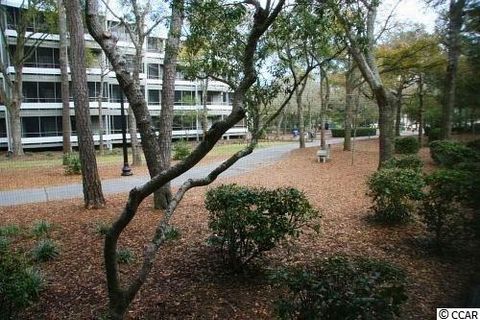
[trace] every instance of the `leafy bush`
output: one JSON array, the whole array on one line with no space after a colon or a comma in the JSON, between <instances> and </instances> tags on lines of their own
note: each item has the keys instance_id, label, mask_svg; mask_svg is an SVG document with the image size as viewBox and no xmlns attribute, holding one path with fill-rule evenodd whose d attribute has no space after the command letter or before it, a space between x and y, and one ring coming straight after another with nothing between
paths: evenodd
<instances>
[{"instance_id":1,"label":"leafy bush","mask_svg":"<svg viewBox=\"0 0 480 320\"><path fill-rule=\"evenodd\" d=\"M395 319L400 313L400 306L407 300L406 291L406 279L403 271L385 262L360 258L351 258L341 256L330 258L307 269L296 269L278 274L275 278L277 282L287 287L288 293L284 298L277 302L277 312L280 319L363 320L382 320Z\"/></svg>"},{"instance_id":2,"label":"leafy bush","mask_svg":"<svg viewBox=\"0 0 480 320\"><path fill-rule=\"evenodd\" d=\"M395 153L402 154L415 154L419 151L420 147L420 143L416 137L409 136L407 137L400 137L395 139Z\"/></svg>"},{"instance_id":3,"label":"leafy bush","mask_svg":"<svg viewBox=\"0 0 480 320\"><path fill-rule=\"evenodd\" d=\"M34 269L22 255L6 249L0 255L0 319L13 319L18 318L17 313L35 302L38 298L43 285L43 279L40 273Z\"/></svg>"},{"instance_id":4,"label":"leafy bush","mask_svg":"<svg viewBox=\"0 0 480 320\"><path fill-rule=\"evenodd\" d=\"M135 261L135 256L131 250L127 248L121 248L117 250L117 262L120 264L130 264Z\"/></svg>"},{"instance_id":5,"label":"leafy bush","mask_svg":"<svg viewBox=\"0 0 480 320\"><path fill-rule=\"evenodd\" d=\"M476 140L471 141L466 144L467 147L474 150L478 153L480 153L480 139L476 139Z\"/></svg>"},{"instance_id":6,"label":"leafy bush","mask_svg":"<svg viewBox=\"0 0 480 320\"><path fill-rule=\"evenodd\" d=\"M33 249L32 252L32 256L35 261L45 262L46 261L52 260L58 256L59 254L59 250L56 244L53 240L49 239L41 239Z\"/></svg>"},{"instance_id":7,"label":"leafy bush","mask_svg":"<svg viewBox=\"0 0 480 320\"><path fill-rule=\"evenodd\" d=\"M406 169L411 169L415 171L421 172L423 168L423 161L416 155L404 155L406 156L394 157L383 163L383 167L381 168L387 169L387 168L391 169L395 168Z\"/></svg>"},{"instance_id":8,"label":"leafy bush","mask_svg":"<svg viewBox=\"0 0 480 320\"><path fill-rule=\"evenodd\" d=\"M106 235L110 228L110 224L106 222L102 221L98 221L94 223L94 230L97 235L101 235L102 236Z\"/></svg>"},{"instance_id":9,"label":"leafy bush","mask_svg":"<svg viewBox=\"0 0 480 320\"><path fill-rule=\"evenodd\" d=\"M373 198L374 204L373 208L375 212L375 219L381 222L391 224L403 222L407 221L410 217L413 209L413 201L422 199L423 194L422 190L425 184L424 180L419 172L411 169L396 169L382 169L374 173L369 179L367 183L369 188L369 195Z\"/></svg>"},{"instance_id":10,"label":"leafy bush","mask_svg":"<svg viewBox=\"0 0 480 320\"><path fill-rule=\"evenodd\" d=\"M218 187L207 192L205 201L206 207L209 211L209 227L214 232L209 242L222 249L223 257L235 268L240 268L262 252L272 249L280 241L289 237L298 237L301 232L300 228L313 218L318 216L318 212L311 206L303 193L295 188L281 188L273 190L269 190L262 188L251 188L231 184Z\"/></svg>"},{"instance_id":11,"label":"leafy bush","mask_svg":"<svg viewBox=\"0 0 480 320\"><path fill-rule=\"evenodd\" d=\"M374 128L367 128L359 127L361 128L356 128L356 135L357 137L366 136L375 136L376 134L376 129ZM332 137L345 137L345 129L331 129ZM354 135L354 131L352 128L351 134L352 136Z\"/></svg>"},{"instance_id":12,"label":"leafy bush","mask_svg":"<svg viewBox=\"0 0 480 320\"><path fill-rule=\"evenodd\" d=\"M464 198L468 188L468 176L466 172L458 170L446 169L440 169L428 176L426 180L429 187L429 191L427 195L423 200L420 211L420 215L428 231L434 235L435 242L439 250L446 243L445 239L455 239L464 233L461 227L465 220L464 211L459 205Z\"/></svg>"},{"instance_id":13,"label":"leafy bush","mask_svg":"<svg viewBox=\"0 0 480 320\"><path fill-rule=\"evenodd\" d=\"M167 241L171 241L176 240L180 238L181 234L179 230L173 227L169 226L165 231L164 236L166 240Z\"/></svg>"},{"instance_id":14,"label":"leafy bush","mask_svg":"<svg viewBox=\"0 0 480 320\"><path fill-rule=\"evenodd\" d=\"M48 235L52 228L52 224L49 222L45 220L37 220L39 221L35 221L32 227L32 233L35 237L40 238L38 237L48 236Z\"/></svg>"},{"instance_id":15,"label":"leafy bush","mask_svg":"<svg viewBox=\"0 0 480 320\"><path fill-rule=\"evenodd\" d=\"M74 152L70 153L64 154L63 158L64 170L66 175L74 175L81 174L81 164L80 159L78 153L72 153Z\"/></svg>"},{"instance_id":16,"label":"leafy bush","mask_svg":"<svg viewBox=\"0 0 480 320\"><path fill-rule=\"evenodd\" d=\"M179 140L173 144L173 159L176 160L182 160L186 158L191 152L191 147L189 143L187 141L183 140Z\"/></svg>"},{"instance_id":17,"label":"leafy bush","mask_svg":"<svg viewBox=\"0 0 480 320\"><path fill-rule=\"evenodd\" d=\"M471 162L479 160L479 155L473 150L460 143L454 141L444 140L437 140L439 141L434 141L429 144L431 157L438 164L450 168L457 164L464 162Z\"/></svg>"},{"instance_id":18,"label":"leafy bush","mask_svg":"<svg viewBox=\"0 0 480 320\"><path fill-rule=\"evenodd\" d=\"M7 250L10 242L8 238L5 236L0 236L0 254L1 254Z\"/></svg>"},{"instance_id":19,"label":"leafy bush","mask_svg":"<svg viewBox=\"0 0 480 320\"><path fill-rule=\"evenodd\" d=\"M0 227L0 236L3 236L7 237L11 236L15 236L19 235L21 231L19 227L19 226L11 224L9 225L5 225Z\"/></svg>"},{"instance_id":20,"label":"leafy bush","mask_svg":"<svg viewBox=\"0 0 480 320\"><path fill-rule=\"evenodd\" d=\"M425 132L428 137L428 141L431 142L439 140L441 137L441 129L436 127L434 128L432 128L427 127L426 130L426 132ZM427 129L428 128L428 131Z\"/></svg>"}]
</instances>

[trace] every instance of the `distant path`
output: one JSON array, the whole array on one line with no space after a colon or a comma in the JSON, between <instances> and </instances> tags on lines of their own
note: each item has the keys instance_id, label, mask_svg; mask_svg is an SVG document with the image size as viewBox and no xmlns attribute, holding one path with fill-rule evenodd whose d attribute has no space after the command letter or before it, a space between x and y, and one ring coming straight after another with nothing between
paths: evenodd
<instances>
[{"instance_id":1,"label":"distant path","mask_svg":"<svg viewBox=\"0 0 480 320\"><path fill-rule=\"evenodd\" d=\"M21 189L6 191L0 191L0 206L8 206L32 203L44 202L82 197L82 183L77 183L58 186L39 188ZM221 177L230 177L240 175L257 168L263 165L267 165L279 160L291 151L298 148L298 141L290 143L265 148L257 149L250 155L241 159L225 172L221 174ZM133 175L133 176L102 180L102 186L104 194L111 194L128 192L134 187L142 184L149 180L149 177L145 175L139 176ZM182 182L189 178L195 179L203 177L210 173L213 169L222 162L218 161L204 166L196 166L184 174L172 181L172 186L180 186ZM326 140L328 144L338 144L343 143L343 138L331 138ZM319 146L319 141L308 142L306 147ZM378 138L376 137L358 137L357 140L365 140Z\"/></svg>"}]
</instances>

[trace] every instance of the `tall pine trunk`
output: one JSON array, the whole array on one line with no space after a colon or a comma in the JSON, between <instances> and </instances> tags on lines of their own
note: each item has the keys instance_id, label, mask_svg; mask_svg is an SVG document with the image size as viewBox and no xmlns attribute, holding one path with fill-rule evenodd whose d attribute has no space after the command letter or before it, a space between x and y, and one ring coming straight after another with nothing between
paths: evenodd
<instances>
[{"instance_id":1,"label":"tall pine trunk","mask_svg":"<svg viewBox=\"0 0 480 320\"><path fill-rule=\"evenodd\" d=\"M305 148L305 131L303 103L303 99L302 98L304 90L306 86L306 78L303 83L298 87L295 90L296 97L297 111L297 117L299 125L298 130L299 128L299 148Z\"/></svg>"},{"instance_id":2,"label":"tall pine trunk","mask_svg":"<svg viewBox=\"0 0 480 320\"><path fill-rule=\"evenodd\" d=\"M465 0L450 0L450 3L448 15L447 48L448 54L444 96L442 108L441 137L443 139L449 139L451 135L452 125L452 116L455 105L455 86L457 74L459 56L461 49L461 43L460 34L463 23L463 16L465 4Z\"/></svg>"},{"instance_id":3,"label":"tall pine trunk","mask_svg":"<svg viewBox=\"0 0 480 320\"><path fill-rule=\"evenodd\" d=\"M205 138L206 133L208 130L208 109L207 105L208 93L208 86L209 82L208 77L204 80L202 88L202 94L203 108L201 116L202 137L202 140L206 139Z\"/></svg>"},{"instance_id":4,"label":"tall pine trunk","mask_svg":"<svg viewBox=\"0 0 480 320\"><path fill-rule=\"evenodd\" d=\"M353 97L354 91L354 71L352 66L346 73L345 82L345 88L346 92L345 101L345 125L344 130L345 128L344 142L343 151L352 151L352 143L351 139L352 133L352 129L353 107L354 101Z\"/></svg>"},{"instance_id":5,"label":"tall pine trunk","mask_svg":"<svg viewBox=\"0 0 480 320\"><path fill-rule=\"evenodd\" d=\"M104 82L105 76L105 74L102 69L102 71L100 79L100 90L99 94L97 98L98 111L99 129L99 155L103 155L104 153L104 140L103 136L104 132L103 111L102 102L103 104L103 96L105 81Z\"/></svg>"},{"instance_id":6,"label":"tall pine trunk","mask_svg":"<svg viewBox=\"0 0 480 320\"><path fill-rule=\"evenodd\" d=\"M62 127L63 149L63 153L67 154L72 151L71 138L70 104L68 69L68 51L67 27L63 0L57 0L58 11L60 47L59 50L59 61L61 73L61 85L62 107Z\"/></svg>"},{"instance_id":7,"label":"tall pine trunk","mask_svg":"<svg viewBox=\"0 0 480 320\"><path fill-rule=\"evenodd\" d=\"M418 82L418 94L419 100L418 121L418 139L420 146L423 146L423 137L424 117L424 85L423 76L424 75L420 74Z\"/></svg>"},{"instance_id":8,"label":"tall pine trunk","mask_svg":"<svg viewBox=\"0 0 480 320\"><path fill-rule=\"evenodd\" d=\"M161 105L159 137L160 153L160 171L166 170L170 167L171 161L172 133L175 84L177 60L179 49L181 32L184 16L184 0L173 0L172 5L172 14L170 22L170 27L165 49L164 68L162 88L162 98ZM154 193L154 204L156 209L166 209L172 197L170 183L167 183Z\"/></svg>"},{"instance_id":9,"label":"tall pine trunk","mask_svg":"<svg viewBox=\"0 0 480 320\"><path fill-rule=\"evenodd\" d=\"M128 111L128 124L131 144L132 156L132 165L135 166L140 166L142 165L142 161L139 141L137 135L137 129L135 117L133 112L131 108L129 108Z\"/></svg>"},{"instance_id":10,"label":"tall pine trunk","mask_svg":"<svg viewBox=\"0 0 480 320\"><path fill-rule=\"evenodd\" d=\"M79 0L69 0L66 4L66 11L70 33L71 63L72 82L75 111L76 125L81 166L84 200L85 208L100 208L105 206L101 183L97 168L93 138L91 128L86 70L85 57L84 32L82 16L82 11L80 5Z\"/></svg>"}]
</instances>

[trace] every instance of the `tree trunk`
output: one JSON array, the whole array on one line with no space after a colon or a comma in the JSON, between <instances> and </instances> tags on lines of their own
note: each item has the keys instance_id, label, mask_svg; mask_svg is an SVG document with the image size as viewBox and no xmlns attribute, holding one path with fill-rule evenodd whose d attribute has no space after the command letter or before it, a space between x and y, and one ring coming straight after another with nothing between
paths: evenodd
<instances>
[{"instance_id":1,"label":"tree trunk","mask_svg":"<svg viewBox=\"0 0 480 320\"><path fill-rule=\"evenodd\" d=\"M142 164L141 152L139 147L139 143L137 135L137 129L135 117L132 109L130 107L128 110L128 123L130 136L132 155L132 165L135 166L141 166Z\"/></svg>"},{"instance_id":2,"label":"tree trunk","mask_svg":"<svg viewBox=\"0 0 480 320\"><path fill-rule=\"evenodd\" d=\"M159 139L160 151L160 171L166 170L170 167L171 159L173 112L177 60L179 49L181 32L184 16L184 0L173 0L172 5L172 13L169 32L165 50L164 67L162 90L162 95L160 119ZM154 194L154 204L156 209L166 209L172 197L169 181Z\"/></svg>"},{"instance_id":3,"label":"tree trunk","mask_svg":"<svg viewBox=\"0 0 480 320\"><path fill-rule=\"evenodd\" d=\"M424 88L423 84L424 84L423 80L423 76L424 75L420 74L418 82L418 92L419 100L418 121L418 139L420 146L423 146L423 137L424 117Z\"/></svg>"},{"instance_id":4,"label":"tree trunk","mask_svg":"<svg viewBox=\"0 0 480 320\"><path fill-rule=\"evenodd\" d=\"M24 155L24 153L21 138L22 134L22 130L20 116L20 108L14 101L9 109L10 121L12 137L12 149L14 157L19 157Z\"/></svg>"},{"instance_id":5,"label":"tree trunk","mask_svg":"<svg viewBox=\"0 0 480 320\"><path fill-rule=\"evenodd\" d=\"M382 167L384 162L388 160L393 157L394 143L394 104L391 98L382 86L374 91L375 96L379 110L379 129L380 133L379 140L379 150L380 154L379 163L379 168Z\"/></svg>"},{"instance_id":6,"label":"tree trunk","mask_svg":"<svg viewBox=\"0 0 480 320\"><path fill-rule=\"evenodd\" d=\"M62 107L62 126L63 148L63 153L67 154L72 151L71 138L70 104L68 69L68 49L67 29L64 4L62 0L57 0L58 9L59 31L60 42L59 53L59 61L61 73L61 85Z\"/></svg>"},{"instance_id":7,"label":"tree trunk","mask_svg":"<svg viewBox=\"0 0 480 320\"><path fill-rule=\"evenodd\" d=\"M280 138L282 129L282 125L286 112L286 108L284 108L280 114L277 121L276 128L276 139L278 140Z\"/></svg>"},{"instance_id":8,"label":"tree trunk","mask_svg":"<svg viewBox=\"0 0 480 320\"><path fill-rule=\"evenodd\" d=\"M202 89L203 110L202 111L201 117L202 135L202 140L206 139L205 138L206 133L208 130L208 109L207 105L208 93L208 76L204 81Z\"/></svg>"},{"instance_id":9,"label":"tree trunk","mask_svg":"<svg viewBox=\"0 0 480 320\"><path fill-rule=\"evenodd\" d=\"M21 140L22 134L21 119L20 121L21 104L23 99L22 92L23 81L22 77L23 73L23 64L19 64L14 66L15 72L15 82L13 85L12 99L11 100L9 113L11 118L12 135L12 139L13 157L20 157L24 155L23 145Z\"/></svg>"},{"instance_id":10,"label":"tree trunk","mask_svg":"<svg viewBox=\"0 0 480 320\"><path fill-rule=\"evenodd\" d=\"M85 57L84 32L82 16L82 11L80 5L79 0L71 0L66 3L66 11L70 33L71 63L72 81L74 90L73 92L76 122L76 129L77 133L82 174L83 189L85 208L100 208L105 206L101 183L97 168L94 145L91 128L91 123L89 109L88 89L87 85Z\"/></svg>"},{"instance_id":11,"label":"tree trunk","mask_svg":"<svg viewBox=\"0 0 480 320\"><path fill-rule=\"evenodd\" d=\"M448 25L447 46L448 54L444 96L442 108L441 137L443 139L450 139L452 126L452 115L455 104L455 86L457 74L459 56L461 49L461 43L460 34L463 23L463 16L465 4L465 0L450 0L450 3L448 17L449 18Z\"/></svg>"},{"instance_id":12,"label":"tree trunk","mask_svg":"<svg viewBox=\"0 0 480 320\"><path fill-rule=\"evenodd\" d=\"M305 133L304 114L302 97L304 90L306 86L306 80L307 82L306 78L303 83L298 87L295 90L296 97L297 111L297 117L299 125L299 148L305 148Z\"/></svg>"},{"instance_id":13,"label":"tree trunk","mask_svg":"<svg viewBox=\"0 0 480 320\"><path fill-rule=\"evenodd\" d=\"M103 114L102 104L103 102L103 95L104 87L105 83L104 78L105 77L104 70L102 70L100 81L100 90L99 94L97 98L98 108L99 130L99 155L103 155L104 153L104 142L103 135L104 131Z\"/></svg>"},{"instance_id":14,"label":"tree trunk","mask_svg":"<svg viewBox=\"0 0 480 320\"><path fill-rule=\"evenodd\" d=\"M345 131L343 151L352 151L352 144L351 140L352 132L353 103L354 85L353 81L354 81L354 72L353 67L347 71L346 75L345 88L346 92L345 103Z\"/></svg>"},{"instance_id":15,"label":"tree trunk","mask_svg":"<svg viewBox=\"0 0 480 320\"><path fill-rule=\"evenodd\" d=\"M395 95L395 109L396 113L395 128L395 136L399 137L401 133L401 123L402 103L403 89L403 85L398 88L397 87L397 91Z\"/></svg>"}]
</instances>

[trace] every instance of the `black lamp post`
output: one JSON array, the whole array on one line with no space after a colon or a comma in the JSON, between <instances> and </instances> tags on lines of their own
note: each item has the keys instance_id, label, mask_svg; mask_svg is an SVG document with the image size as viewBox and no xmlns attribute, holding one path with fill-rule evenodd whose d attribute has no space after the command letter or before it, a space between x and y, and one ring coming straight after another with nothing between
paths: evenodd
<instances>
[{"instance_id":1,"label":"black lamp post","mask_svg":"<svg viewBox=\"0 0 480 320\"><path fill-rule=\"evenodd\" d=\"M124 162L121 175L124 176L129 176L133 174L130 167L129 168L128 159L127 147L126 132L126 121L124 103L124 98L123 91L120 91L120 96L121 116L122 138L123 154L123 158Z\"/></svg>"}]
</instances>

